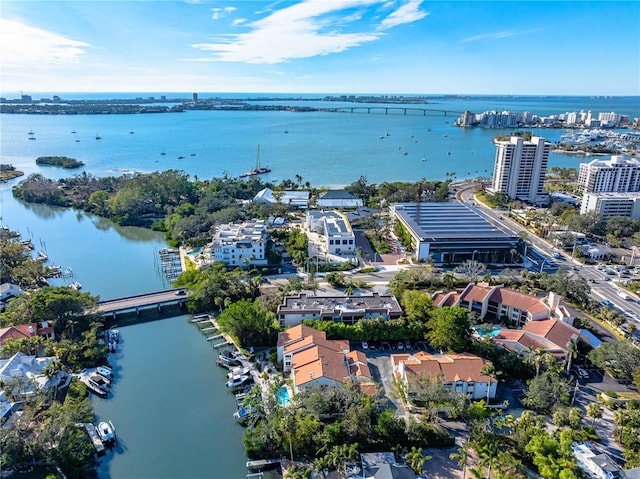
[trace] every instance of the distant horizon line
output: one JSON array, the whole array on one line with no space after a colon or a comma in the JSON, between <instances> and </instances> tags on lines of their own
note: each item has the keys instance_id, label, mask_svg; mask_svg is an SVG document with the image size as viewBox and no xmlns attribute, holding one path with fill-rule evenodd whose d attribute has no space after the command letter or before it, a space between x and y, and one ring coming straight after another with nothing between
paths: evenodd
<instances>
[{"instance_id":1,"label":"distant horizon line","mask_svg":"<svg viewBox=\"0 0 640 479\"><path fill-rule=\"evenodd\" d=\"M234 91L112 91L42 91L12 90L7 92L0 91L0 96L7 98L9 94L22 95L50 95L61 96L65 94L79 95L84 94L93 95L97 94L124 95L169 95L185 94L190 96L194 94L203 95L242 95L263 96L267 95L280 96L314 95L331 96L372 96L381 97L398 96L421 97L488 97L517 98L521 97L532 98L566 97L577 98L640 98L640 94L542 94L530 93L524 94L508 93L409 93L405 92L385 93L361 92L282 92Z\"/></svg>"}]
</instances>

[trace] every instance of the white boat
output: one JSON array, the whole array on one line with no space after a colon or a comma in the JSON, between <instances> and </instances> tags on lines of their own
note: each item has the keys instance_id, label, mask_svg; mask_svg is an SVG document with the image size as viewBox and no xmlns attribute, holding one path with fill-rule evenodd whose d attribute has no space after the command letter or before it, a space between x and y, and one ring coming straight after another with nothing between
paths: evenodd
<instances>
[{"instance_id":1,"label":"white boat","mask_svg":"<svg viewBox=\"0 0 640 479\"><path fill-rule=\"evenodd\" d=\"M247 375L250 373L250 369L245 367L236 367L231 369L229 373L227 375L227 379L231 379L234 377Z\"/></svg>"},{"instance_id":2,"label":"white boat","mask_svg":"<svg viewBox=\"0 0 640 479\"><path fill-rule=\"evenodd\" d=\"M86 383L88 389L95 394L102 397L106 397L108 393L108 389L104 386L102 386L97 383L90 378L87 378L85 382L85 385Z\"/></svg>"},{"instance_id":3,"label":"white boat","mask_svg":"<svg viewBox=\"0 0 640 479\"><path fill-rule=\"evenodd\" d=\"M233 417L236 421L241 422L245 420L252 415L255 411L254 407L251 405L247 405L249 406L239 408L233 415Z\"/></svg>"},{"instance_id":4,"label":"white boat","mask_svg":"<svg viewBox=\"0 0 640 479\"><path fill-rule=\"evenodd\" d=\"M114 443L116 440L115 429L111 421L108 422L104 421L99 423L96 427L96 431L100 439L105 445Z\"/></svg>"},{"instance_id":5,"label":"white boat","mask_svg":"<svg viewBox=\"0 0 640 479\"><path fill-rule=\"evenodd\" d=\"M248 375L243 375L241 376L236 376L227 381L226 386L231 389L240 387L252 381L252 377Z\"/></svg>"},{"instance_id":6,"label":"white boat","mask_svg":"<svg viewBox=\"0 0 640 479\"><path fill-rule=\"evenodd\" d=\"M96 374L91 376L90 375L90 379L101 387L106 388L110 387L111 383L111 381L103 376L99 375L100 374Z\"/></svg>"},{"instance_id":7,"label":"white boat","mask_svg":"<svg viewBox=\"0 0 640 479\"><path fill-rule=\"evenodd\" d=\"M106 332L108 341L111 342L119 343L120 339L119 332L119 330L115 329L111 329Z\"/></svg>"},{"instance_id":8,"label":"white boat","mask_svg":"<svg viewBox=\"0 0 640 479\"><path fill-rule=\"evenodd\" d=\"M110 368L106 366L99 366L96 368L96 372L100 375L110 380L114 379L113 378L113 370Z\"/></svg>"}]
</instances>

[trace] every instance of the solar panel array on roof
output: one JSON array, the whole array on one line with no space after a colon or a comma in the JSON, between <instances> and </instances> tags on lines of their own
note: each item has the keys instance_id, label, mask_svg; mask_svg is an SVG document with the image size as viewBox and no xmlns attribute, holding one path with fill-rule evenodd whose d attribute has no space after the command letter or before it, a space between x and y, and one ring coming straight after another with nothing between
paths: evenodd
<instances>
[{"instance_id":1,"label":"solar panel array on roof","mask_svg":"<svg viewBox=\"0 0 640 479\"><path fill-rule=\"evenodd\" d=\"M407 203L394 205L395 209L412 228L415 234L424 239L453 238L485 238L508 237L512 235L486 219L474 208L463 203Z\"/></svg>"}]
</instances>

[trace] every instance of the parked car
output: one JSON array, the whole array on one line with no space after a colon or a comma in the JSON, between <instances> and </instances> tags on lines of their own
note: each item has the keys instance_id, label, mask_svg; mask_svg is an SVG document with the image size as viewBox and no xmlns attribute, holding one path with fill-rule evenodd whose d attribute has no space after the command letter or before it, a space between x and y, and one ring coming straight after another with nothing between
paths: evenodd
<instances>
[{"instance_id":1,"label":"parked car","mask_svg":"<svg viewBox=\"0 0 640 479\"><path fill-rule=\"evenodd\" d=\"M576 372L580 378L587 379L590 377L588 372L584 369L579 367L576 367Z\"/></svg>"},{"instance_id":2,"label":"parked car","mask_svg":"<svg viewBox=\"0 0 640 479\"><path fill-rule=\"evenodd\" d=\"M404 345L406 350L410 350L413 349L412 344L410 340L405 340Z\"/></svg>"},{"instance_id":3,"label":"parked car","mask_svg":"<svg viewBox=\"0 0 640 479\"><path fill-rule=\"evenodd\" d=\"M361 343L362 349L366 350L370 349L369 348L368 342L363 340Z\"/></svg>"}]
</instances>

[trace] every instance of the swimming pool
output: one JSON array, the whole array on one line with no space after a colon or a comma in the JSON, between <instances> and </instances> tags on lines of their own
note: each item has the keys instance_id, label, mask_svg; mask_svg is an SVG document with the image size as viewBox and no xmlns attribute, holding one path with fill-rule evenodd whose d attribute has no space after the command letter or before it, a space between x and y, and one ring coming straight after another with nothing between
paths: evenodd
<instances>
[{"instance_id":1,"label":"swimming pool","mask_svg":"<svg viewBox=\"0 0 640 479\"><path fill-rule=\"evenodd\" d=\"M289 404L291 400L288 388L286 386L282 386L276 391L275 395L278 401L278 404L283 407L288 405Z\"/></svg>"},{"instance_id":2,"label":"swimming pool","mask_svg":"<svg viewBox=\"0 0 640 479\"><path fill-rule=\"evenodd\" d=\"M480 336L485 337L493 337L499 334L501 330L502 329L497 327L492 329L478 328L474 331Z\"/></svg>"}]
</instances>

